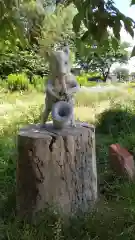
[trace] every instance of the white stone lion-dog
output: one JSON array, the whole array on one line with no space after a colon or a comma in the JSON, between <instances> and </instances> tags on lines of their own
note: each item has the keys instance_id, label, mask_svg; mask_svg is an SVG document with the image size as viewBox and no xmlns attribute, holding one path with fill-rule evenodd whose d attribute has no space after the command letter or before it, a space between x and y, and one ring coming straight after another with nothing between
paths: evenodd
<instances>
[{"instance_id":1,"label":"white stone lion-dog","mask_svg":"<svg viewBox=\"0 0 135 240\"><path fill-rule=\"evenodd\" d=\"M52 110L53 105L59 101L65 101L69 103L73 106L74 104L74 100L73 96L79 89L79 85L77 82L75 77L71 72L69 52L69 48L68 47L64 47L63 51L54 51L51 56L50 61L50 79L52 80L48 80L48 82L46 88L45 108L42 115L41 123L42 127L47 121L49 115ZM71 120L71 125L75 127L74 113Z\"/></svg>"}]
</instances>

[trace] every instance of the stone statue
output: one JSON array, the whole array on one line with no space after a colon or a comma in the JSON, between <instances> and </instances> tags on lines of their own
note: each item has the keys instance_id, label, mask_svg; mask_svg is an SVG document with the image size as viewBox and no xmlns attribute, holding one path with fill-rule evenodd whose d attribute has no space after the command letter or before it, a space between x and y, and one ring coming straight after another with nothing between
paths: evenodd
<instances>
[{"instance_id":1,"label":"stone statue","mask_svg":"<svg viewBox=\"0 0 135 240\"><path fill-rule=\"evenodd\" d=\"M71 126L75 126L74 113L74 95L79 89L79 85L75 77L71 72L70 60L69 53L69 49L66 45L61 51L54 51L52 54L50 58L50 79L47 84L46 89L45 109L44 109L41 122L42 126L47 122L50 112L52 112L52 114L53 124L55 128L62 128L67 125Z\"/></svg>"}]
</instances>

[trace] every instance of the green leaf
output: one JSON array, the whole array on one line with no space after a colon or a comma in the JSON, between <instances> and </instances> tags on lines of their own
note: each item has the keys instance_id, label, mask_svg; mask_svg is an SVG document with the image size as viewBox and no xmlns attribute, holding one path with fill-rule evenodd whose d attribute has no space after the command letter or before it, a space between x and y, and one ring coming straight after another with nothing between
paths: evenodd
<instances>
[{"instance_id":1,"label":"green leaf","mask_svg":"<svg viewBox=\"0 0 135 240\"><path fill-rule=\"evenodd\" d=\"M132 0L130 5L134 5L135 4L135 0Z\"/></svg>"},{"instance_id":2,"label":"green leaf","mask_svg":"<svg viewBox=\"0 0 135 240\"><path fill-rule=\"evenodd\" d=\"M82 41L84 41L88 38L89 34L89 31L86 31L81 38Z\"/></svg>"},{"instance_id":3,"label":"green leaf","mask_svg":"<svg viewBox=\"0 0 135 240\"><path fill-rule=\"evenodd\" d=\"M135 45L132 50L131 57L134 57L135 55Z\"/></svg>"},{"instance_id":4,"label":"green leaf","mask_svg":"<svg viewBox=\"0 0 135 240\"><path fill-rule=\"evenodd\" d=\"M73 28L76 34L77 33L78 33L80 29L81 21L80 15L78 12L73 19Z\"/></svg>"},{"instance_id":5,"label":"green leaf","mask_svg":"<svg viewBox=\"0 0 135 240\"><path fill-rule=\"evenodd\" d=\"M88 55L88 51L89 53L87 46L85 46L85 45L80 39L76 39L76 46L78 50L78 51L80 54L80 55L84 56Z\"/></svg>"},{"instance_id":6,"label":"green leaf","mask_svg":"<svg viewBox=\"0 0 135 240\"><path fill-rule=\"evenodd\" d=\"M126 17L124 20L124 26L126 30L132 37L133 38L134 37L134 33L132 25L133 22L131 18Z\"/></svg>"},{"instance_id":7,"label":"green leaf","mask_svg":"<svg viewBox=\"0 0 135 240\"><path fill-rule=\"evenodd\" d=\"M88 30L93 37L94 40L100 41L101 34L98 32L100 32L98 28L95 23L91 22L93 23L89 23L89 24L88 28L89 26Z\"/></svg>"},{"instance_id":8,"label":"green leaf","mask_svg":"<svg viewBox=\"0 0 135 240\"><path fill-rule=\"evenodd\" d=\"M113 28L114 35L116 38L116 39L120 40L120 33L121 27L121 23L119 19L116 19L115 22L115 24Z\"/></svg>"},{"instance_id":9,"label":"green leaf","mask_svg":"<svg viewBox=\"0 0 135 240\"><path fill-rule=\"evenodd\" d=\"M112 37L112 46L114 50L117 50L119 43L118 45L118 40L114 37Z\"/></svg>"}]
</instances>

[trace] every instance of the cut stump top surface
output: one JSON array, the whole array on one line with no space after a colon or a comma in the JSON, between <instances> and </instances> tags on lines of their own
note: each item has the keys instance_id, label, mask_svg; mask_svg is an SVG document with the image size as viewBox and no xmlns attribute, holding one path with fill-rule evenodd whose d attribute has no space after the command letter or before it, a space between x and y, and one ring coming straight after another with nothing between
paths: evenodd
<instances>
[{"instance_id":1,"label":"cut stump top surface","mask_svg":"<svg viewBox=\"0 0 135 240\"><path fill-rule=\"evenodd\" d=\"M42 128L40 124L31 124L23 128L22 127L17 135L26 137L24 136L35 138L45 138L49 135L50 137L55 136L65 136L70 135L72 136L77 135L83 132L85 127L86 128L90 129L93 132L95 132L95 128L94 125L91 125L86 123L80 122L76 122L76 127L72 127L68 126L60 130L54 128L52 122L47 122L45 126L43 127Z\"/></svg>"}]
</instances>

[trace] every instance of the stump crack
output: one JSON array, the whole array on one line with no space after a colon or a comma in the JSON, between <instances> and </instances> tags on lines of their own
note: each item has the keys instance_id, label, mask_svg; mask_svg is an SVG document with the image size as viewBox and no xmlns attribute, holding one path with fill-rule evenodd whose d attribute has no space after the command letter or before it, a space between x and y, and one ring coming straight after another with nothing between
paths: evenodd
<instances>
[{"instance_id":1,"label":"stump crack","mask_svg":"<svg viewBox=\"0 0 135 240\"><path fill-rule=\"evenodd\" d=\"M54 136L52 136L52 138L50 142L49 147L50 152L53 152L53 145L56 141L56 137Z\"/></svg>"},{"instance_id":2,"label":"stump crack","mask_svg":"<svg viewBox=\"0 0 135 240\"><path fill-rule=\"evenodd\" d=\"M73 190L71 194L69 190L69 192L71 204L71 212L75 210L72 209L74 209L74 205L76 206L75 208L77 207L78 203L79 202L80 202L79 190L78 179L78 173L76 168L74 168L73 167L71 163L72 155L68 146L69 145L68 143L68 139L65 137L63 137L64 146L66 154L66 163L67 163L71 173L71 176L72 188ZM67 187L68 189L68 183L66 180ZM76 167L76 165L74 166Z\"/></svg>"}]
</instances>

